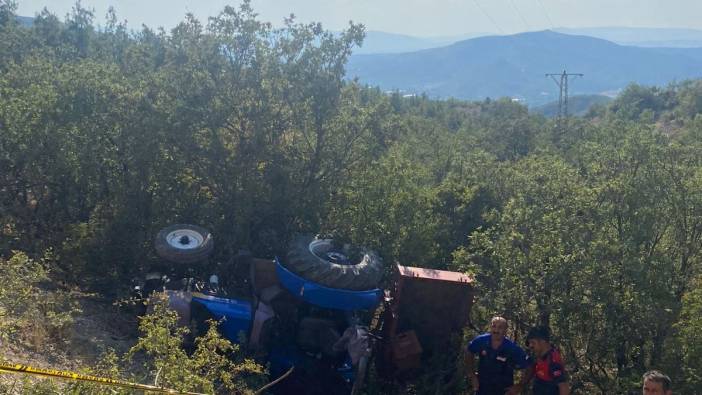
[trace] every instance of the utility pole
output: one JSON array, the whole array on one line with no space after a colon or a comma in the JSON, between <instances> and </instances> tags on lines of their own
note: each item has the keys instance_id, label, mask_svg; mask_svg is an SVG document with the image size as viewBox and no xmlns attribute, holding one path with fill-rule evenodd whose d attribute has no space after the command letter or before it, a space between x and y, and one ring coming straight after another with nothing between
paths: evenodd
<instances>
[{"instance_id":1,"label":"utility pole","mask_svg":"<svg viewBox=\"0 0 702 395\"><path fill-rule=\"evenodd\" d=\"M568 108L568 88L569 78L571 77L575 78L584 76L584 74L578 73L567 73L565 70L561 73L547 73L545 77L551 77L559 88L559 104L557 125L561 133L564 133L567 126Z\"/></svg>"}]
</instances>

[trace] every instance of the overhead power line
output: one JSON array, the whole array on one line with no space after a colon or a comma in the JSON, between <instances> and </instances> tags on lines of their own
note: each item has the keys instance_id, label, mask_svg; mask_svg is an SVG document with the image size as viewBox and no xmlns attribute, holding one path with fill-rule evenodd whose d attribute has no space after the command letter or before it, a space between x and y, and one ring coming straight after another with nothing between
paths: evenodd
<instances>
[{"instance_id":1,"label":"overhead power line","mask_svg":"<svg viewBox=\"0 0 702 395\"><path fill-rule=\"evenodd\" d=\"M478 1L479 0L473 0L476 5L481 11L491 22L494 26L499 32L500 34L504 34L503 30L500 27L496 22L483 8Z\"/></svg>"},{"instance_id":2,"label":"overhead power line","mask_svg":"<svg viewBox=\"0 0 702 395\"><path fill-rule=\"evenodd\" d=\"M537 1L540 5L549 23L551 30L555 29L555 26L552 21L546 8L543 4L541 0L537 0Z\"/></svg>"},{"instance_id":3,"label":"overhead power line","mask_svg":"<svg viewBox=\"0 0 702 395\"><path fill-rule=\"evenodd\" d=\"M527 31L531 30L531 28L522 14L516 6L514 2L514 0L510 0L510 2L513 8L522 21L525 26Z\"/></svg>"}]
</instances>

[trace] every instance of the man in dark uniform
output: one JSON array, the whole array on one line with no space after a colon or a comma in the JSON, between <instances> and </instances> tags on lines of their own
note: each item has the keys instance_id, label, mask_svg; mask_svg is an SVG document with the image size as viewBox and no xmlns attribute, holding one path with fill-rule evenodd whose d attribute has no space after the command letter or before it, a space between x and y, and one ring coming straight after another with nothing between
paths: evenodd
<instances>
[{"instance_id":1,"label":"man in dark uniform","mask_svg":"<svg viewBox=\"0 0 702 395\"><path fill-rule=\"evenodd\" d=\"M563 361L559 352L550 342L550 331L545 327L535 327L530 330L527 337L529 347L534 354L535 358L533 371L534 375L533 395L570 395L570 389Z\"/></svg>"},{"instance_id":2,"label":"man in dark uniform","mask_svg":"<svg viewBox=\"0 0 702 395\"><path fill-rule=\"evenodd\" d=\"M466 355L466 364L471 382L476 395L516 395L524 389L531 376L530 370L523 374L519 384L514 385L514 369L530 369L531 363L525 351L505 336L508 328L507 320L501 317L495 317L491 320L490 331L473 339L470 343ZM480 360L477 373L474 368L476 354Z\"/></svg>"}]
</instances>

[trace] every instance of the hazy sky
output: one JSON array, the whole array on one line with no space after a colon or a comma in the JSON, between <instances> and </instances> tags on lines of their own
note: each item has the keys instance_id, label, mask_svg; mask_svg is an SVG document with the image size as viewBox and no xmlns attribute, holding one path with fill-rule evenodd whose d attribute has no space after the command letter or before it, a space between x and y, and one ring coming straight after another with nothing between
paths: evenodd
<instances>
[{"instance_id":1,"label":"hazy sky","mask_svg":"<svg viewBox=\"0 0 702 395\"><path fill-rule=\"evenodd\" d=\"M605 26L702 28L702 0L252 0L252 6L261 19L279 25L285 16L294 13L300 21L320 21L326 29L339 30L351 20L365 24L368 30L376 30L420 36L435 36L456 35L477 32L512 33L556 27L590 27ZM102 23L108 7L113 6L122 20L126 19L131 27L136 28L143 24L153 27L163 26L169 29L181 20L185 12L191 12L202 19L218 13L226 4L239 5L240 1L230 0L82 0L83 6L94 9L98 23ZM62 17L71 9L76 0L19 0L19 15L32 16L45 7Z\"/></svg>"}]
</instances>

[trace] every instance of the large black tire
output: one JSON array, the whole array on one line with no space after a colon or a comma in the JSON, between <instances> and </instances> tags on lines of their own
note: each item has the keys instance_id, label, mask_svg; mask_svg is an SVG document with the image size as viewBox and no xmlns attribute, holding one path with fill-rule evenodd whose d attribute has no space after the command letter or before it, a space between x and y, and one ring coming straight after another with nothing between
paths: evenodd
<instances>
[{"instance_id":1,"label":"large black tire","mask_svg":"<svg viewBox=\"0 0 702 395\"><path fill-rule=\"evenodd\" d=\"M186 264L193 263L204 260L209 256L214 247L214 243L213 238L209 231L199 226L184 224L176 224L165 228L160 231L156 237L155 242L155 248L159 256L164 259L173 263Z\"/></svg>"},{"instance_id":2,"label":"large black tire","mask_svg":"<svg viewBox=\"0 0 702 395\"><path fill-rule=\"evenodd\" d=\"M381 259L374 253L370 251L361 251L357 260L348 262L340 263L335 262L328 254L334 243L332 239L316 239L310 235L300 235L293 240L287 255L287 260L283 263L286 268L306 279L331 288L354 290L367 290L377 288L383 275L383 268ZM332 254L343 256L333 250Z\"/></svg>"}]
</instances>

